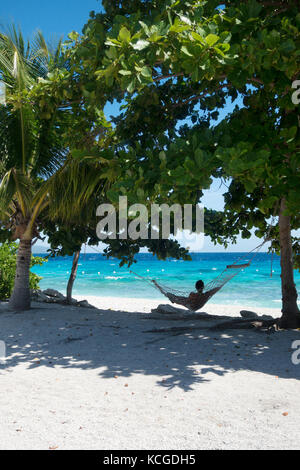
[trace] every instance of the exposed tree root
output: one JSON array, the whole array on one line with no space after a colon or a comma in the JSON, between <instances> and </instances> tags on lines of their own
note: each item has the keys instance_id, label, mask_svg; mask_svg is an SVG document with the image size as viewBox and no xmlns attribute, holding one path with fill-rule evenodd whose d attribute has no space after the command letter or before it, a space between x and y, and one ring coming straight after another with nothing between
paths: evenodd
<instances>
[{"instance_id":1,"label":"exposed tree root","mask_svg":"<svg viewBox=\"0 0 300 470\"><path fill-rule=\"evenodd\" d=\"M274 332L278 327L279 320L266 315L260 316L256 313L251 311L243 310L240 313L241 317L233 318L229 316L211 315L203 312L199 313L190 312L167 304L165 305L160 305L155 309L152 310L152 314L147 318L152 319L179 321L193 321L193 324L176 327L155 328L155 329L144 331L147 333L169 333L173 335L177 335L187 333L193 331L199 330L221 331L233 329L250 329L265 332ZM196 320L198 324L194 324Z\"/></svg>"},{"instance_id":2,"label":"exposed tree root","mask_svg":"<svg viewBox=\"0 0 300 470\"><path fill-rule=\"evenodd\" d=\"M248 320L236 318L238 319L235 319L210 326L193 326L171 327L161 328L144 331L146 333L170 333L174 335L182 334L187 333L193 331L207 330L214 331L218 330L221 331L233 329L249 329L268 332L274 332L277 327L277 319L269 320Z\"/></svg>"},{"instance_id":3,"label":"exposed tree root","mask_svg":"<svg viewBox=\"0 0 300 470\"><path fill-rule=\"evenodd\" d=\"M252 329L256 328L259 329L266 328L270 328L277 324L278 319L266 320L251 320L241 319L237 318L239 319L234 319L230 321L223 322L215 325L210 328L212 330L238 329Z\"/></svg>"},{"instance_id":4,"label":"exposed tree root","mask_svg":"<svg viewBox=\"0 0 300 470\"><path fill-rule=\"evenodd\" d=\"M194 313L190 313L168 314L169 315L164 314L155 313L145 317L145 319L160 320L182 321L183 320L200 320L205 321L220 320L224 320L228 319L228 316L212 315L211 315L204 313L200 313L198 314Z\"/></svg>"}]
</instances>

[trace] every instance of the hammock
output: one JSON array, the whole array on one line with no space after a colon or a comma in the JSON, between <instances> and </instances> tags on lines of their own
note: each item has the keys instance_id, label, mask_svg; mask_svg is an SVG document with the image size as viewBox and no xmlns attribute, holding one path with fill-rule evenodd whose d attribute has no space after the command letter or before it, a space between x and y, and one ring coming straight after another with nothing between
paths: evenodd
<instances>
[{"instance_id":1,"label":"hammock","mask_svg":"<svg viewBox=\"0 0 300 470\"><path fill-rule=\"evenodd\" d=\"M157 282L156 280L150 280L132 271L129 271L143 280L150 282L152 286L156 288L173 303L184 306L190 310L196 311L203 307L211 298L214 295L228 282L234 277L239 274L239 272L250 265L250 263L243 264L228 265L224 271L216 278L206 285L202 293L192 293L190 296L190 291L186 291L174 289Z\"/></svg>"},{"instance_id":2,"label":"hammock","mask_svg":"<svg viewBox=\"0 0 300 470\"><path fill-rule=\"evenodd\" d=\"M131 271L130 272L155 287L173 303L184 306L190 310L196 311L203 307L211 298L214 295L226 284L237 275L245 268L249 267L252 261L262 247L269 239L269 235L267 235L262 243L248 253L246 256L254 252L255 252L247 263L241 264L237 264L245 255L237 260L234 264L228 265L226 267L221 274L207 284L201 293L192 293L189 291L183 291L174 289L157 282L156 280L151 280ZM270 226L269 233L271 228L273 226Z\"/></svg>"}]
</instances>

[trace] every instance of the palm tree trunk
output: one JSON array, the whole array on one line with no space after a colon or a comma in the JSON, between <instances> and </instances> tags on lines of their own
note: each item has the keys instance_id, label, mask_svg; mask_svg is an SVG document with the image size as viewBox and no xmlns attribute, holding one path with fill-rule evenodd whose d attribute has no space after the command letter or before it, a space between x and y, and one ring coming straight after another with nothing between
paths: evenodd
<instances>
[{"instance_id":1,"label":"palm tree trunk","mask_svg":"<svg viewBox=\"0 0 300 470\"><path fill-rule=\"evenodd\" d=\"M280 327L285 328L295 328L300 326L300 312L297 303L297 299L298 295L294 280L293 258L292 249L291 231L290 216L285 214L286 210L286 202L284 198L281 201L279 217L279 232L280 238L281 260L281 276L282 298L282 317L280 320Z\"/></svg>"},{"instance_id":2,"label":"palm tree trunk","mask_svg":"<svg viewBox=\"0 0 300 470\"><path fill-rule=\"evenodd\" d=\"M67 303L69 303L70 304L72 300L72 291L74 282L76 278L78 266L78 263L80 254L80 250L74 253L73 260L72 268L68 283L67 288Z\"/></svg>"},{"instance_id":3,"label":"palm tree trunk","mask_svg":"<svg viewBox=\"0 0 300 470\"><path fill-rule=\"evenodd\" d=\"M31 258L31 244L32 240L21 239L19 244L17 256L16 269L14 288L11 297L9 301L9 308L13 310L19 311L28 310L30 307L30 298L29 277Z\"/></svg>"}]
</instances>

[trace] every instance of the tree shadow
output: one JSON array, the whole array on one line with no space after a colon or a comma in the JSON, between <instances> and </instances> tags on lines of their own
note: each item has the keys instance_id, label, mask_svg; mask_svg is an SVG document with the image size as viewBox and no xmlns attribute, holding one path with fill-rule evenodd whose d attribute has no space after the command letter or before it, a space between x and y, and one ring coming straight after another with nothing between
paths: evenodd
<instances>
[{"instance_id":1,"label":"tree shadow","mask_svg":"<svg viewBox=\"0 0 300 470\"><path fill-rule=\"evenodd\" d=\"M282 331L270 334L253 330L242 330L214 331L206 329L191 331L184 334L156 333L144 332L152 328L174 326L173 320L164 319L160 320L150 319L148 314L86 309L73 307L38 304L31 310L22 314L15 314L4 312L0 315L1 332L0 337L6 344L7 359L5 364L0 365L0 375L4 371L11 372L22 363L28 370L41 367L89 370L94 369L101 379L111 379L117 376L129 378L133 375L157 376L157 385L169 389L177 387L185 391L192 389L194 385L211 381L214 376L225 376L228 372L247 371L257 372L287 379L300 379L300 366L292 363L292 342L300 339L300 331ZM190 326L197 325L197 320L181 320L176 322L176 326Z\"/></svg>"}]
</instances>

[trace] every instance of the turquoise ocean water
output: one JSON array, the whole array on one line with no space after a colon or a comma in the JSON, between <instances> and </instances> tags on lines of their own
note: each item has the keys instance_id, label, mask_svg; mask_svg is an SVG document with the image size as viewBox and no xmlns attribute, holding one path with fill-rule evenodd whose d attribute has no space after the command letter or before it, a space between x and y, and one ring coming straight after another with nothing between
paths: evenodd
<instances>
[{"instance_id":1,"label":"turquoise ocean water","mask_svg":"<svg viewBox=\"0 0 300 470\"><path fill-rule=\"evenodd\" d=\"M80 255L78 272L73 292L74 295L89 295L101 297L126 297L156 299L164 299L161 293L146 282L142 281L129 272L129 267L119 267L119 261L113 258L108 260L100 253ZM159 261L150 254L139 254L137 258L138 262L130 268L137 273L150 279L155 279L170 287L189 291L194 290L194 282L200 279L207 283L222 272L226 265L234 263L241 256L241 262L247 262L247 253L194 253L191 261L185 261L170 259L166 261ZM280 258L274 255L272 279L270 275L271 269L271 255L264 253L258 253L251 265L229 282L210 302L217 304L234 304L238 305L280 308L281 297L280 282ZM33 268L34 272L43 277L40 285L41 289L54 288L64 293L72 264L72 257L51 258L42 266ZM300 295L300 274L295 272L296 284Z\"/></svg>"}]
</instances>

